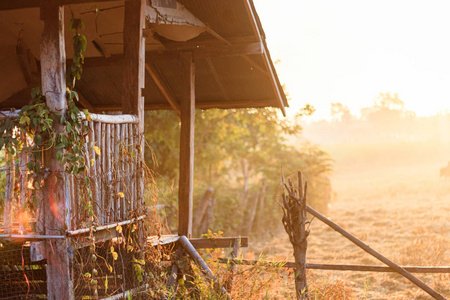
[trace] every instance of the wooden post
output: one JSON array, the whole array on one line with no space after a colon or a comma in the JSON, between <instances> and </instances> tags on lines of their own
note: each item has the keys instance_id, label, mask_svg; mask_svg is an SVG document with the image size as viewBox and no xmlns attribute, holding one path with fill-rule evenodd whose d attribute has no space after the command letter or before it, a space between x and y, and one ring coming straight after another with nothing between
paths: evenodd
<instances>
[{"instance_id":1,"label":"wooden post","mask_svg":"<svg viewBox=\"0 0 450 300\"><path fill-rule=\"evenodd\" d=\"M144 99L142 95L142 90L145 86L145 38L143 34L143 30L145 26L145 12L146 0L131 0L125 2L124 30L123 35L124 52L123 65L122 110L124 114L133 114L137 116L139 121L138 126L138 131L135 133L137 137L137 141L140 145L140 150L137 154L137 199L130 199L135 202L137 207L144 208L144 170L143 165L144 151L144 141L143 137L144 129Z\"/></svg>"},{"instance_id":2,"label":"wooden post","mask_svg":"<svg viewBox=\"0 0 450 300\"><path fill-rule=\"evenodd\" d=\"M183 78L181 85L182 94L180 104L181 121L180 144L180 162L179 185L178 203L179 209L179 214L178 235L186 235L189 239L192 235L193 197L194 154L194 136L195 114L195 66L190 52L181 53L181 70Z\"/></svg>"},{"instance_id":3,"label":"wooden post","mask_svg":"<svg viewBox=\"0 0 450 300\"><path fill-rule=\"evenodd\" d=\"M40 48L41 54L41 73L42 91L50 110L58 114L64 114L66 110L66 65L64 33L64 8L60 6L58 0L41 1L41 18L44 22L44 27L42 35ZM64 178L63 173L64 169L56 159L57 150L53 148L44 152L44 165L48 174L44 182L42 200L49 209L45 211L44 221L45 235L60 235L62 230L70 229L70 224L66 223L70 208L65 200ZM71 258L68 253L69 242L64 240L58 241L46 240L45 254L47 259L47 285L48 299L73 299L73 279ZM65 128L55 122L54 127L56 133L62 132Z\"/></svg>"},{"instance_id":4,"label":"wooden post","mask_svg":"<svg viewBox=\"0 0 450 300\"><path fill-rule=\"evenodd\" d=\"M306 275L306 262L307 240L309 233L305 226L307 221L306 206L307 185L303 190L303 182L301 172L298 172L298 196L291 181L289 179L289 186L284 183L284 175L283 178L283 184L289 193L287 197L283 189L282 200L283 217L282 221L291 243L293 246L295 262L295 282L297 299L309 299Z\"/></svg>"}]
</instances>

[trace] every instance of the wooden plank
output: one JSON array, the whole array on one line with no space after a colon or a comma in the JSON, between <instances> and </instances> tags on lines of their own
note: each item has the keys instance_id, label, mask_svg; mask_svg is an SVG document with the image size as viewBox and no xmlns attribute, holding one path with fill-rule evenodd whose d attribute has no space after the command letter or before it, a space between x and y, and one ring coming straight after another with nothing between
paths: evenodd
<instances>
[{"instance_id":1,"label":"wooden plank","mask_svg":"<svg viewBox=\"0 0 450 300\"><path fill-rule=\"evenodd\" d=\"M170 90L165 84L163 79L159 73L156 69L152 64L147 63L146 62L145 67L148 73L152 78L154 82L157 86L161 93L165 98L172 108L177 114L179 117L180 115L180 106L178 102Z\"/></svg>"},{"instance_id":2,"label":"wooden plank","mask_svg":"<svg viewBox=\"0 0 450 300\"><path fill-rule=\"evenodd\" d=\"M236 240L240 241L240 247L248 247L248 237L227 237L225 238L191 238L190 241L192 244L196 249L215 248L230 248L232 249Z\"/></svg>"},{"instance_id":3,"label":"wooden plank","mask_svg":"<svg viewBox=\"0 0 450 300\"><path fill-rule=\"evenodd\" d=\"M60 6L57 0L41 1L41 18L44 22L44 27L41 39L40 53L41 71L42 92L46 97L46 103L50 110L58 114L64 114L66 110L66 78L64 26L64 8ZM60 174L64 172L64 168L56 158L57 149L52 148L44 152L44 166L50 170L42 188L44 205L50 208L45 214L45 230L47 235L60 235L60 230L70 227L66 222L66 214L70 212L70 207L66 207L64 183ZM46 243L45 251L47 262L47 287L49 299L74 299L73 286L73 275L71 271L72 259L68 254L69 243L59 240L53 241L49 239ZM54 128L57 134L63 132L64 128L60 125L54 123Z\"/></svg>"},{"instance_id":4,"label":"wooden plank","mask_svg":"<svg viewBox=\"0 0 450 300\"><path fill-rule=\"evenodd\" d=\"M445 300L445 298L427 285L422 281L403 268L379 253L352 235L341 227L324 216L309 206L306 206L308 213L309 213L317 218L345 237L353 243L368 253L393 269L399 274L406 278L427 293L434 298L441 300ZM289 196L292 197L292 195Z\"/></svg>"},{"instance_id":5,"label":"wooden plank","mask_svg":"<svg viewBox=\"0 0 450 300\"><path fill-rule=\"evenodd\" d=\"M181 101L180 106L181 118L180 147L180 160L178 206L179 221L178 226L178 235L184 235L190 238L192 234L193 200L194 151L195 105L195 68L191 53L182 53L181 70L182 75L181 90Z\"/></svg>"}]
</instances>

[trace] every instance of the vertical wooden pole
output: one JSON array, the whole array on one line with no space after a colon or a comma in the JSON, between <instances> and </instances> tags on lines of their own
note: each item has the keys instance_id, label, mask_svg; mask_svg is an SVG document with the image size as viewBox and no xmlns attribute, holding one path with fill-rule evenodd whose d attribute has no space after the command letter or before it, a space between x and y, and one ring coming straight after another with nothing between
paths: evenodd
<instances>
[{"instance_id":1,"label":"vertical wooden pole","mask_svg":"<svg viewBox=\"0 0 450 300\"><path fill-rule=\"evenodd\" d=\"M123 39L124 48L123 71L122 111L126 114L133 114L137 116L139 121L138 128L136 135L136 141L140 146L137 156L137 199L130 199L139 207L144 210L144 168L143 164L144 152L144 142L143 138L144 128L144 99L142 95L142 90L145 86L145 38L143 35L143 30L145 26L145 12L146 0L130 0L125 2L125 17Z\"/></svg>"},{"instance_id":2,"label":"vertical wooden pole","mask_svg":"<svg viewBox=\"0 0 450 300\"><path fill-rule=\"evenodd\" d=\"M7 151L5 151L6 169L7 169L6 178L5 194L4 213L4 233L12 233L13 222L12 211L12 204L14 192L15 180L15 164L13 155Z\"/></svg>"},{"instance_id":3,"label":"vertical wooden pole","mask_svg":"<svg viewBox=\"0 0 450 300\"><path fill-rule=\"evenodd\" d=\"M44 22L44 27L42 35L40 48L41 54L41 73L42 91L50 110L58 114L64 114L66 110L66 65L64 33L64 8L60 6L58 0L41 1L41 18ZM65 171L56 158L57 150L53 148L44 152L44 165L49 173L44 182L42 199L49 209L45 211L44 223L46 235L60 235L62 230L70 228L66 216L70 209L65 201L64 178L61 174ZM73 276L68 248L70 245L65 241L56 241L47 240L45 250L47 261L47 283L48 299L73 299ZM63 126L55 122L54 127L57 134L64 130Z\"/></svg>"},{"instance_id":4,"label":"vertical wooden pole","mask_svg":"<svg viewBox=\"0 0 450 300\"><path fill-rule=\"evenodd\" d=\"M180 161L179 184L178 204L179 208L179 214L178 235L184 235L190 238L192 234L193 198L194 153L194 136L195 114L195 67L192 56L190 52L181 53L181 70L183 78L181 85L182 92L180 104L181 131L180 134Z\"/></svg>"}]
</instances>

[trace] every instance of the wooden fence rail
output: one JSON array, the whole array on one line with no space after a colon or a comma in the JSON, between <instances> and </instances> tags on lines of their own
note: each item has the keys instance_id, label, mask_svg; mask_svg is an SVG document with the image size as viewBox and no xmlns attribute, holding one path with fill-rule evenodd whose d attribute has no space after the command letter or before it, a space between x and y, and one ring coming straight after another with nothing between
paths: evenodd
<instances>
[{"instance_id":1,"label":"wooden fence rail","mask_svg":"<svg viewBox=\"0 0 450 300\"><path fill-rule=\"evenodd\" d=\"M350 271L373 272L398 272L390 267L380 266L358 265L346 265L326 264L322 264L306 263L306 268L309 269L319 270ZM231 263L237 265L257 265L271 267L296 268L295 262L280 262L272 261L256 260L240 259L220 258L217 260L221 263ZM404 269L411 273L441 274L445 274L450 273L450 267L440 267L418 266L403 266Z\"/></svg>"},{"instance_id":2,"label":"wooden fence rail","mask_svg":"<svg viewBox=\"0 0 450 300\"><path fill-rule=\"evenodd\" d=\"M306 281L306 274L304 271L307 266L305 253L306 255L307 237L310 231L306 227L307 222L305 217L307 212L327 225L339 233L360 248L388 266L385 270L378 269L380 267L358 266L353 266L346 269L345 266L339 266L343 270L353 269L355 271L361 271L370 269L379 271L394 271L407 279L434 298L440 300L445 300L445 298L418 278L413 275L407 269L402 267L373 249L337 224L315 210L306 204L306 184L303 190L303 185L301 172L298 172L298 187L295 189L290 179L287 185L284 181L284 176L282 173L282 183L284 186L281 206L284 212L283 219L283 224L294 248L296 283L297 297L300 299L308 298L308 293ZM306 292L299 292L298 283L302 283ZM326 269L326 265L317 265L314 267ZM331 268L337 269L337 266L327 266ZM303 255L295 255L299 252Z\"/></svg>"}]
</instances>

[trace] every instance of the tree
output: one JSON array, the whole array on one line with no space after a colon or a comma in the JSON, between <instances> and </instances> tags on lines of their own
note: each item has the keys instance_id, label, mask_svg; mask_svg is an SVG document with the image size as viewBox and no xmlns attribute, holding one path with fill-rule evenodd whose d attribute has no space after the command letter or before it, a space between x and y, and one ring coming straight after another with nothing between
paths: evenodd
<instances>
[{"instance_id":1,"label":"tree","mask_svg":"<svg viewBox=\"0 0 450 300\"><path fill-rule=\"evenodd\" d=\"M297 121L280 118L277 109L267 108L266 109L196 110L194 195L194 201L200 198L206 189L211 186L215 189L216 204L224 209L215 210L215 228L228 232L238 230L240 225L241 212L247 198L260 188L261 180L266 180L268 198L273 198L279 189L280 181L280 167L284 165L301 170L310 175L312 180L317 181L318 189L325 191L330 182L325 179L330 169L330 161L327 155L314 147L305 145L300 149L287 145L286 140L301 133L301 128ZM166 192L164 201L171 203L176 207L176 192L178 173L179 139L179 122L174 112L148 112L146 118L146 140L153 150L154 156L147 155L147 161L159 175L157 182L161 190ZM276 201L266 201L264 207L258 208L257 218L267 218L266 225L280 223ZM314 109L310 106L300 114L308 114ZM174 192L167 197L168 186L173 187ZM315 197L312 191L311 201ZM152 163L152 157L157 161Z\"/></svg>"}]
</instances>

